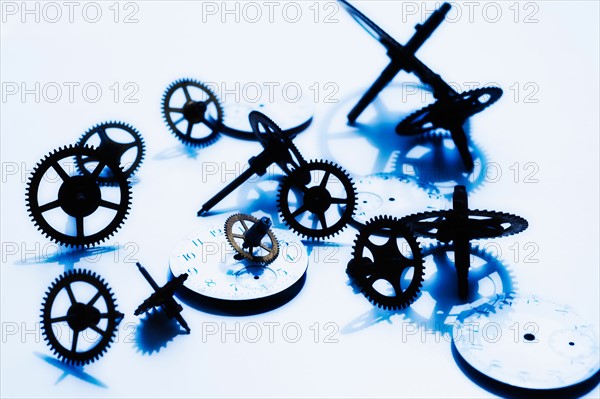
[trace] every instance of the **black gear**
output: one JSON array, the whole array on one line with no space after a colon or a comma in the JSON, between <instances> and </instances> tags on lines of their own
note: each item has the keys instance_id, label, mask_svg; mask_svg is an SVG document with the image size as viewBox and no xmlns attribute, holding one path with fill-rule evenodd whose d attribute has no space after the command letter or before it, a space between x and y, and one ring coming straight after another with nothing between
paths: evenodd
<instances>
[{"instance_id":1,"label":"black gear","mask_svg":"<svg viewBox=\"0 0 600 399\"><path fill-rule=\"evenodd\" d=\"M458 281L458 291L461 298L468 298L468 276L470 265L470 258L469 253L471 240L477 239L503 237L518 233L528 228L528 223L524 218L506 213L488 211L472 210L468 209L468 198L465 186L456 186L453 195L453 209L445 211L436 211L417 214L407 216L402 219L416 234L423 237L432 238L445 243L452 241L455 254L455 259Z\"/></svg>"},{"instance_id":2,"label":"black gear","mask_svg":"<svg viewBox=\"0 0 600 399\"><path fill-rule=\"evenodd\" d=\"M396 128L397 133L404 136L415 135L425 133L438 128L443 128L449 130L457 126L462 126L467 119L471 116L482 111L486 108L495 103L502 96L503 90L497 87L483 87L445 98L438 101L415 112L407 117L398 124Z\"/></svg>"},{"instance_id":3,"label":"black gear","mask_svg":"<svg viewBox=\"0 0 600 399\"><path fill-rule=\"evenodd\" d=\"M223 120L223 112L222 107L216 95L206 86L200 82L192 79L181 79L171 84L167 89L163 97L162 106L163 116L168 126L172 132L182 143L195 147L204 147L214 142L222 128ZM172 104L174 94L178 91L182 91L184 97L181 104ZM190 87L200 91L203 97L198 100L194 99L189 91ZM185 120L187 124L185 131L180 129L178 125ZM200 125L205 128L200 132ZM177 115L176 119L173 115ZM197 130L196 134L193 130Z\"/></svg>"},{"instance_id":4,"label":"black gear","mask_svg":"<svg viewBox=\"0 0 600 399\"><path fill-rule=\"evenodd\" d=\"M74 365L84 365L99 359L106 351L114 339L117 327L124 315L117 311L114 297L110 289L104 280L89 270L72 270L65 273L55 280L46 293L42 306L42 320L41 329L47 343L53 351L61 360ZM77 351L80 333L89 328L99 334L99 340L93 345L82 351ZM91 286L96 292L88 299L83 302L78 301L71 285L75 283ZM55 303L57 296L64 290L69 300L68 310L64 313L56 314ZM65 321L74 335L68 346L64 343L70 338L70 334L56 334L53 325ZM100 298L104 303L100 308L95 306ZM106 325L104 329L100 327L105 319ZM79 290L77 295L81 295Z\"/></svg>"},{"instance_id":5,"label":"black gear","mask_svg":"<svg viewBox=\"0 0 600 399\"><path fill-rule=\"evenodd\" d=\"M56 242L67 246L80 248L94 245L103 241L114 234L120 227L127 216L131 202L131 188L120 168L104 159L100 153L89 147L68 146L54 151L45 157L35 168L29 180L26 195L26 201L30 217L34 223L47 237ZM85 226L85 218L95 213L99 208L103 208L116 211L114 217L101 229L92 234L86 235ZM68 234L67 228L61 231L51 224L44 214L54 209L62 211L66 224L71 218L75 218L75 234ZM51 168L54 169L61 181L54 199L40 205L40 186L43 181L45 187L52 183L56 184L55 178L50 178L47 173ZM73 166L77 157L85 158L86 173L76 172L71 176L64 168L71 162ZM97 181L97 177L103 170L107 170L113 177L118 187L109 187L103 186ZM112 190L119 190L118 202L112 202L104 199L102 194Z\"/></svg>"},{"instance_id":6,"label":"black gear","mask_svg":"<svg viewBox=\"0 0 600 399\"><path fill-rule=\"evenodd\" d=\"M307 163L300 152L291 139L277 124L264 114L253 110L249 115L249 120L254 134L256 138L261 144L265 150L271 151L277 158L275 161L278 165L286 174L290 174L294 170Z\"/></svg>"},{"instance_id":7,"label":"black gear","mask_svg":"<svg viewBox=\"0 0 600 399\"><path fill-rule=\"evenodd\" d=\"M131 126L122 122L116 122L110 121L94 126L81 136L77 144L80 146L91 146L96 148L103 158L107 160L112 164L120 165L126 178L131 177L139 167L145 156L145 146L144 141L139 132ZM111 130L116 131L125 132L133 141L123 143L110 136L106 132ZM97 178L98 182L102 184L113 185L117 183L113 175L102 173ZM89 173L85 167L86 160L79 156L76 159L78 168L81 173ZM130 164L124 164L123 156L129 151L135 149L136 153Z\"/></svg>"},{"instance_id":8,"label":"black gear","mask_svg":"<svg viewBox=\"0 0 600 399\"><path fill-rule=\"evenodd\" d=\"M466 233L469 239L482 239L502 237L513 235L524 231L528 226L528 222L522 217L507 213L501 212L482 210L468 210L468 219ZM435 239L446 243L452 241L457 229L455 226L455 214L453 210L445 210L419 213L403 217L402 220L409 225L418 236Z\"/></svg>"},{"instance_id":9,"label":"black gear","mask_svg":"<svg viewBox=\"0 0 600 399\"><path fill-rule=\"evenodd\" d=\"M423 281L424 269L422 254L418 243L413 233L401 220L388 216L381 216L370 220L359 231L356 238L353 253L353 257L348 264L346 271L353 285L359 289L369 301L381 308L388 310L397 310L405 308L415 301ZM376 283L383 280L393 288L393 296L382 292L381 287L376 287ZM382 236L387 239L383 245L379 245L372 241L372 238ZM399 239L403 240L408 244L408 248L399 248ZM401 252L409 248L413 258L408 257ZM377 241L381 241L380 237Z\"/></svg>"},{"instance_id":10,"label":"black gear","mask_svg":"<svg viewBox=\"0 0 600 399\"><path fill-rule=\"evenodd\" d=\"M357 191L352 180L345 170L334 163L326 161L310 161L294 170L282 181L278 195L278 207L284 222L293 230L305 237L313 239L327 238L336 234L343 230L352 219L356 208ZM331 193L328 187L332 180L332 176L342 185L344 197L334 197L338 193ZM297 201L294 211L290 207L290 197L295 195ZM330 217L334 217L334 224L327 220L327 211L332 210ZM299 219L312 223L310 227L301 223ZM345 205L344 210L337 210L335 205ZM311 215L306 218L305 214Z\"/></svg>"}]
</instances>

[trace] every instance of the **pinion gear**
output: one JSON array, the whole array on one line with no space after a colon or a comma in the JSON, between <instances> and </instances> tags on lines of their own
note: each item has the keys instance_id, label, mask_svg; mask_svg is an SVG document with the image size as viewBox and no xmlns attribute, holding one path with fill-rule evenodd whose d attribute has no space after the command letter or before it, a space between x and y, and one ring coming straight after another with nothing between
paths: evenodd
<instances>
[{"instance_id":1,"label":"pinion gear","mask_svg":"<svg viewBox=\"0 0 600 399\"><path fill-rule=\"evenodd\" d=\"M41 329L47 343L53 351L61 360L74 365L84 365L97 360L104 354L114 339L117 327L124 315L117 311L115 299L110 289L104 280L89 270L72 270L65 273L56 279L49 288L42 304L41 314L42 322ZM80 335L88 329L95 331L99 336L91 346L87 335L84 345L79 346L82 340ZM57 334L61 329L55 330L53 326L64 322L72 332L72 339L70 334ZM68 306L66 313L56 309L63 299L67 300ZM84 300L82 292L87 293ZM89 293L91 287L93 293ZM103 303L99 303L100 298Z\"/></svg>"},{"instance_id":2,"label":"pinion gear","mask_svg":"<svg viewBox=\"0 0 600 399\"><path fill-rule=\"evenodd\" d=\"M326 161L310 161L294 170L282 181L278 196L278 207L284 222L293 230L305 237L313 239L328 238L342 231L351 220L355 212L357 192L352 180L345 170L332 162ZM344 210L338 209L334 204L344 206ZM335 188L338 192L333 192Z\"/></svg>"},{"instance_id":3,"label":"pinion gear","mask_svg":"<svg viewBox=\"0 0 600 399\"><path fill-rule=\"evenodd\" d=\"M121 169L104 158L97 150L87 147L67 146L48 154L35 168L27 185L26 201L29 214L36 227L50 239L62 245L79 248L92 246L103 241L114 234L126 219L131 202L131 188ZM102 224L98 230L99 220L93 220L92 233L87 233L85 219L92 216L100 209L114 214L108 222ZM114 187L102 186L97 179L103 170L108 171L118 186ZM70 174L68 170L79 156L84 159L85 173L77 172ZM50 172L51 168L57 174L58 178ZM60 230L56 225L66 226ZM41 202L50 196L50 201ZM95 219L106 215L96 215ZM108 194L112 200L106 199ZM71 225L74 220L74 230ZM52 186L58 189L51 190Z\"/></svg>"},{"instance_id":4,"label":"pinion gear","mask_svg":"<svg viewBox=\"0 0 600 399\"><path fill-rule=\"evenodd\" d=\"M222 128L223 120L223 110L216 95L205 85L193 79L181 79L171 84L164 93L162 104L163 117L172 132L182 143L195 147L204 147L214 142ZM182 92L183 97L175 94ZM185 127L181 125L185 120Z\"/></svg>"},{"instance_id":5,"label":"pinion gear","mask_svg":"<svg viewBox=\"0 0 600 399\"><path fill-rule=\"evenodd\" d=\"M78 142L78 146L88 146L95 147L100 155L112 164L118 165L122 168L125 178L129 178L136 172L144 158L145 154L145 146L143 138L135 128L122 122L114 122L110 121L94 126L81 136ZM102 184L111 185L117 184L115 177L107 171L97 176L97 181ZM81 173L85 174L90 172L84 167L87 160L81 156L77 156L76 159L78 168ZM127 140L124 143L121 138L125 135ZM115 134L108 134L111 132Z\"/></svg>"},{"instance_id":6,"label":"pinion gear","mask_svg":"<svg viewBox=\"0 0 600 399\"><path fill-rule=\"evenodd\" d=\"M275 260L279 253L279 246L278 241L272 230L265 224L261 225L261 220L251 215L240 214L236 214L231 216L226 220L224 228L227 239L230 244L242 258L255 262L266 264ZM257 234L253 234L259 243L249 243L247 239L249 234L258 227L264 227L266 231L263 236L262 231Z\"/></svg>"},{"instance_id":7,"label":"pinion gear","mask_svg":"<svg viewBox=\"0 0 600 399\"><path fill-rule=\"evenodd\" d=\"M381 216L370 220L360 229L355 240L353 257L348 264L346 271L351 281L365 296L369 301L381 308L388 310L396 310L403 309L415 301L423 281L424 269L423 259L419 245L414 235L406 225L396 218L388 216Z\"/></svg>"}]
</instances>

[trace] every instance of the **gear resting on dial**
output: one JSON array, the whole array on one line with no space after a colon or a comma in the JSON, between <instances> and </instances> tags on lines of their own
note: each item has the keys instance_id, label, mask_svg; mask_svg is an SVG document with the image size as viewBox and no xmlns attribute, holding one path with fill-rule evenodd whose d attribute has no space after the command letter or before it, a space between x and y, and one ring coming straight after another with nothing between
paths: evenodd
<instances>
[{"instance_id":1,"label":"gear resting on dial","mask_svg":"<svg viewBox=\"0 0 600 399\"><path fill-rule=\"evenodd\" d=\"M42 322L41 329L47 343L56 355L62 360L70 364L79 365L84 365L99 359L106 351L115 338L117 327L124 315L117 311L114 297L108 285L96 274L87 270L75 270L66 272L54 281L47 292L42 305L41 314ZM70 334L57 334L62 330L52 327L59 323L65 323L72 332L72 340ZM93 330L98 336L94 342L90 342L90 335L81 336L89 329ZM68 303L68 309L61 312L60 304Z\"/></svg>"},{"instance_id":2,"label":"gear resting on dial","mask_svg":"<svg viewBox=\"0 0 600 399\"><path fill-rule=\"evenodd\" d=\"M250 215L240 214L230 216L226 221L224 228L227 239L230 244L237 252L238 259L246 259L255 262L266 264L275 260L279 253L279 247L277 239L270 228L272 223L268 217L264 217L260 219Z\"/></svg>"}]
</instances>

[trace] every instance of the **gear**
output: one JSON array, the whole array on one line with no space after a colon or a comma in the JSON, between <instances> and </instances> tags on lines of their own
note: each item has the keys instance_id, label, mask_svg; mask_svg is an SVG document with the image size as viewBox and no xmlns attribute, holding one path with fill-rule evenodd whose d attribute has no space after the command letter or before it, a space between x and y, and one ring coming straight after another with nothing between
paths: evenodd
<instances>
[{"instance_id":1,"label":"gear","mask_svg":"<svg viewBox=\"0 0 600 399\"><path fill-rule=\"evenodd\" d=\"M513 235L524 231L528 226L528 222L522 217L507 213L501 212L482 210L468 210L468 220L466 230L469 239L481 239L503 237ZM404 217L402 220L409 225L418 236L429 238L436 239L442 242L448 242L452 241L457 229L455 225L455 215L453 210L448 210L444 211L437 211L418 213Z\"/></svg>"},{"instance_id":2,"label":"gear","mask_svg":"<svg viewBox=\"0 0 600 399\"><path fill-rule=\"evenodd\" d=\"M171 84L167 89L163 97L162 108L164 119L172 132L182 143L195 147L203 147L213 143L217 138L223 124L223 110L216 95L205 85L195 80L189 79L181 79ZM179 127L182 121L186 121L186 128ZM193 97L199 98L199 100L194 99Z\"/></svg>"},{"instance_id":3,"label":"gear","mask_svg":"<svg viewBox=\"0 0 600 399\"><path fill-rule=\"evenodd\" d=\"M109 287L99 276L88 270L73 270L65 273L54 281L47 292L42 305L41 314L42 322L41 329L47 343L57 356L67 363L75 365L84 365L99 359L106 351L114 339L117 327L124 315L117 311L114 297ZM89 328L96 332L99 337L91 346L89 336L85 336L85 349L77 350L81 342L80 335ZM71 334L56 334L62 330L53 328L64 321L73 333L71 341ZM68 309L65 313L55 309L60 303L64 303L63 299L68 301ZM92 291L83 301L82 294L89 292L91 287ZM98 306L98 302L101 298L103 303Z\"/></svg>"},{"instance_id":4,"label":"gear","mask_svg":"<svg viewBox=\"0 0 600 399\"><path fill-rule=\"evenodd\" d=\"M348 264L346 271L353 285L359 289L369 301L381 308L388 310L397 310L405 308L414 302L419 292L423 280L424 270L423 259L419 245L414 235L404 223L396 218L388 216L379 216L367 222L364 227L360 229L355 240L352 260ZM408 256L407 249L412 254ZM388 291L391 287L393 294Z\"/></svg>"},{"instance_id":5,"label":"gear","mask_svg":"<svg viewBox=\"0 0 600 399\"><path fill-rule=\"evenodd\" d=\"M252 230L254 226L260 226L261 221L254 216L242 214L236 214L231 216L226 220L224 229L227 239L231 245L242 258L255 262L266 264L275 260L279 253L279 246L278 241L272 230L265 225L266 231L265 235L259 234L260 242L257 246L248 245L247 236Z\"/></svg>"},{"instance_id":6,"label":"gear","mask_svg":"<svg viewBox=\"0 0 600 399\"><path fill-rule=\"evenodd\" d=\"M485 87L469 91L440 100L410 115L397 125L396 132L401 135L406 136L421 134L440 128L450 130L456 126L462 126L469 117L480 112L497 101L502 96L503 90L497 87Z\"/></svg>"},{"instance_id":7,"label":"gear","mask_svg":"<svg viewBox=\"0 0 600 399\"><path fill-rule=\"evenodd\" d=\"M303 236L313 239L328 238L340 232L351 221L356 209L357 192L352 180L345 170L332 162L324 161L310 161L291 172L283 181L280 187L278 195L278 207L284 221L290 228ZM290 207L290 200L296 199L294 209ZM346 206L343 210L339 210L334 204ZM340 192L332 192L335 188ZM305 224L310 223L310 227Z\"/></svg>"},{"instance_id":8,"label":"gear","mask_svg":"<svg viewBox=\"0 0 600 399\"><path fill-rule=\"evenodd\" d=\"M275 161L278 165L286 174L290 174L293 170L307 163L291 139L278 125L265 115L256 111L249 113L249 120L253 131L256 138L266 150L270 150L277 158Z\"/></svg>"},{"instance_id":9,"label":"gear","mask_svg":"<svg viewBox=\"0 0 600 399\"><path fill-rule=\"evenodd\" d=\"M88 130L78 141L78 146L91 146L96 148L103 158L107 160L112 164L120 165L126 178L131 177L139 167L145 156L145 146L144 141L140 134L136 129L129 125L121 122L106 122L95 126ZM102 184L112 185L116 183L113 175L102 173L97 177L97 181ZM76 158L78 170L82 173L89 173L85 167L86 160L79 156ZM130 141L122 142L122 140L117 140L125 134ZM135 153L135 156L125 158L126 153ZM115 133L115 136L111 137L107 130Z\"/></svg>"},{"instance_id":10,"label":"gear","mask_svg":"<svg viewBox=\"0 0 600 399\"><path fill-rule=\"evenodd\" d=\"M28 183L26 198L29 214L35 225L49 238L57 243L71 247L89 247L101 242L114 234L120 227L126 218L131 204L131 188L121 169L104 158L97 150L87 147L68 146L55 151L46 156L35 168ZM101 186L97 179L101 172L106 170L113 177L117 187ZM106 223L93 220L93 227L88 226L91 233L85 227L85 218L95 216L94 219L106 216L105 212L114 212L112 218ZM86 173L77 172L71 175L67 171L73 166L77 158L85 159ZM49 191L54 191L49 200L41 204L41 198L48 198ZM75 222L74 232L70 231L73 218ZM106 195L119 200L108 200ZM94 215L98 209L102 209L99 215ZM50 168L59 176L50 173ZM59 224L66 227L62 229L58 228ZM60 186L56 183L60 179Z\"/></svg>"}]
</instances>

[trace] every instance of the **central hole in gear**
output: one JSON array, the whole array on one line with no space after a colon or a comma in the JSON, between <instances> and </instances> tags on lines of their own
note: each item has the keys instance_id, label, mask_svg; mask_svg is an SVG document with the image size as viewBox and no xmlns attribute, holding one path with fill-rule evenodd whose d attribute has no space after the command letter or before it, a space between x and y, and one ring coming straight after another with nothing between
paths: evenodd
<instances>
[{"instance_id":1,"label":"central hole in gear","mask_svg":"<svg viewBox=\"0 0 600 399\"><path fill-rule=\"evenodd\" d=\"M310 212L315 213L322 213L328 210L331 205L331 195L328 190L319 186L316 186L309 189L305 195L303 201L306 206Z\"/></svg>"},{"instance_id":2,"label":"central hole in gear","mask_svg":"<svg viewBox=\"0 0 600 399\"><path fill-rule=\"evenodd\" d=\"M183 114L186 120L193 124L195 124L203 121L207 108L206 104L202 102L188 101L184 106L183 110Z\"/></svg>"},{"instance_id":3,"label":"central hole in gear","mask_svg":"<svg viewBox=\"0 0 600 399\"><path fill-rule=\"evenodd\" d=\"M74 176L62 184L58 193L58 199L64 212L73 217L83 217L91 215L99 207L101 199L101 191L99 186L93 177L89 176Z\"/></svg>"},{"instance_id":4,"label":"central hole in gear","mask_svg":"<svg viewBox=\"0 0 600 399\"><path fill-rule=\"evenodd\" d=\"M100 311L93 306L80 303L76 303L70 307L67 314L68 318L68 324L71 329L75 331L80 331L84 330L89 327L98 324L100 320Z\"/></svg>"}]
</instances>

